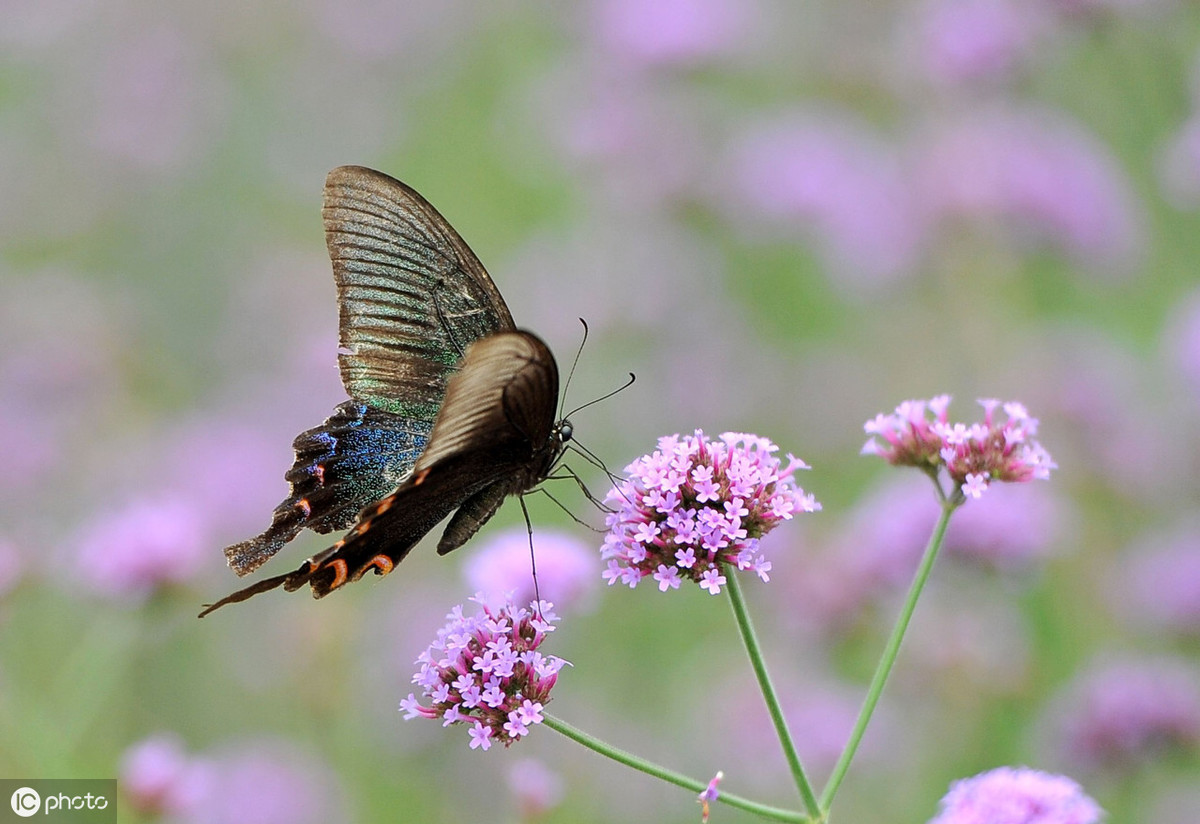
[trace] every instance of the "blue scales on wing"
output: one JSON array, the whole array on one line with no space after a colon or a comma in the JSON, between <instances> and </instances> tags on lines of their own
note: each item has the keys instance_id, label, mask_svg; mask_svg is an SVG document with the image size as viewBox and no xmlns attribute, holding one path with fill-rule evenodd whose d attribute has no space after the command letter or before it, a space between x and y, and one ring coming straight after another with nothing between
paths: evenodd
<instances>
[{"instance_id":1,"label":"blue scales on wing","mask_svg":"<svg viewBox=\"0 0 1200 824\"><path fill-rule=\"evenodd\" d=\"M306 528L322 534L349 529L364 508L388 494L403 481L424 449L431 429L431 423L388 413L350 400L338 406L332 416L319 426L301 433L294 441L295 461L285 477L292 487L289 496L276 507L270 526L259 536L226 548L225 553L229 564L240 576L252 572Z\"/></svg>"}]
</instances>

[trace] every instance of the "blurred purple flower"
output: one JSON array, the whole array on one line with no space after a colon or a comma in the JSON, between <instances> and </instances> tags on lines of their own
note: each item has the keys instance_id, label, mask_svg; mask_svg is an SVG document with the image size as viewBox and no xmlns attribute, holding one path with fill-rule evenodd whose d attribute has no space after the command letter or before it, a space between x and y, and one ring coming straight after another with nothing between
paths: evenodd
<instances>
[{"instance_id":1,"label":"blurred purple flower","mask_svg":"<svg viewBox=\"0 0 1200 824\"><path fill-rule=\"evenodd\" d=\"M181 500L186 500L195 511L203 513L215 540L232 540L244 537L243 532L260 528L286 489L283 475L292 458L288 439L295 433L284 434L271 428L226 417L199 418L173 431L163 449L166 465L164 473L166 486Z\"/></svg>"},{"instance_id":2,"label":"blurred purple flower","mask_svg":"<svg viewBox=\"0 0 1200 824\"><path fill-rule=\"evenodd\" d=\"M1091 17L1102 19L1111 14L1130 13L1143 13L1171 6L1174 0L1052 0L1050 5L1067 15L1079 17Z\"/></svg>"},{"instance_id":3,"label":"blurred purple flower","mask_svg":"<svg viewBox=\"0 0 1200 824\"><path fill-rule=\"evenodd\" d=\"M820 554L807 553L803 564L789 564L781 571L790 594L788 616L821 632L840 632L860 617L865 605L905 586L910 581L938 517L939 505L927 485L909 477L892 478L864 493ZM1055 551L1056 539L1072 515L1056 497L1024 485L1002 485L956 512L947 532L944 550L945 558L965 560L1019 573Z\"/></svg>"},{"instance_id":4,"label":"blurred purple flower","mask_svg":"<svg viewBox=\"0 0 1200 824\"><path fill-rule=\"evenodd\" d=\"M807 114L760 123L737 137L728 162L732 179L709 194L716 206L753 233L764 224L791 234L797 226L810 230L830 272L853 290L869 290L904 277L916 267L924 241L924 224L895 151L848 115Z\"/></svg>"},{"instance_id":5,"label":"blurred purple flower","mask_svg":"<svg viewBox=\"0 0 1200 824\"><path fill-rule=\"evenodd\" d=\"M863 454L877 455L893 465L915 467L933 476L943 470L963 496L979 499L992 482L1024 483L1035 479L1048 479L1051 471L1057 467L1046 450L1032 437L1037 434L1038 423L1019 402L988 399L978 401L985 411L984 422L970 425L949 422L947 414L950 396L942 395L929 400L906 400L890 415L879 414L863 426L870 436L862 449ZM998 408L1004 411L1004 421L995 417Z\"/></svg>"},{"instance_id":6,"label":"blurred purple flower","mask_svg":"<svg viewBox=\"0 0 1200 824\"><path fill-rule=\"evenodd\" d=\"M25 565L22 557L15 544L4 537L0 537L0 600L14 589L21 579Z\"/></svg>"},{"instance_id":7,"label":"blurred purple flower","mask_svg":"<svg viewBox=\"0 0 1200 824\"><path fill-rule=\"evenodd\" d=\"M0 474L0 492L7 492L35 486L62 456L60 440L61 434L50 418L37 412L31 399L22 399L7 395L0 398L0 431L6 433L6 444L4 460L4 472Z\"/></svg>"},{"instance_id":8,"label":"blurred purple flower","mask_svg":"<svg viewBox=\"0 0 1200 824\"><path fill-rule=\"evenodd\" d=\"M513 764L508 772L508 785L519 810L519 820L524 821L534 821L544 816L557 807L563 798L564 790L562 777L540 760L530 758L520 760Z\"/></svg>"},{"instance_id":9,"label":"blurred purple flower","mask_svg":"<svg viewBox=\"0 0 1200 824\"><path fill-rule=\"evenodd\" d=\"M1169 533L1149 536L1137 542L1126 551L1126 559L1112 583L1115 599L1132 621L1156 629L1200 637L1200 528L1193 524Z\"/></svg>"},{"instance_id":10,"label":"blurred purple flower","mask_svg":"<svg viewBox=\"0 0 1200 824\"><path fill-rule=\"evenodd\" d=\"M896 481L878 487L862 497L832 541L826 569L815 568L812 574L825 580L825 597L814 602L826 602L827 616L834 624L853 617L863 604L908 582L911 578L938 517L939 506L926 485Z\"/></svg>"},{"instance_id":11,"label":"blurred purple flower","mask_svg":"<svg viewBox=\"0 0 1200 824\"><path fill-rule=\"evenodd\" d=\"M998 568L1021 569L1045 559L1058 550L1057 539L1066 532L1065 526L1072 514L1063 502L1047 490L1021 484L1007 484L988 489L988 494L959 510L948 528L944 550L952 556L972 559Z\"/></svg>"},{"instance_id":12,"label":"blurred purple flower","mask_svg":"<svg viewBox=\"0 0 1200 824\"><path fill-rule=\"evenodd\" d=\"M618 581L633 588L648 575L656 581L660 591L679 588L686 578L715 595L726 582L722 565L753 572L766 582L772 565L760 551L759 539L782 521L791 519L796 513L818 511L821 505L794 482L794 471L807 468L803 461L789 454L786 466L772 454L779 449L771 440L746 433L723 432L717 441L707 439L699 429L693 435L660 437L657 451L636 460L624 469L629 477L608 492L605 502L617 508L607 516L608 531L600 554L608 563L603 576L611 586Z\"/></svg>"},{"instance_id":13,"label":"blurred purple flower","mask_svg":"<svg viewBox=\"0 0 1200 824\"><path fill-rule=\"evenodd\" d=\"M141 814L167 817L176 824L325 824L330 821L344 820L345 812L327 766L297 753L295 746L270 743L258 743L225 748L222 752L200 756L190 755L176 735L162 734L148 738L125 751L120 774L122 791Z\"/></svg>"},{"instance_id":14,"label":"blurred purple flower","mask_svg":"<svg viewBox=\"0 0 1200 824\"><path fill-rule=\"evenodd\" d=\"M218 135L225 121L227 91L221 71L206 60L206 52L177 26L167 25L133 27L137 35L109 50L91 71L83 74L90 86L77 92L83 96L79 106L85 119L83 130L91 146L107 156L148 171L176 171L195 164Z\"/></svg>"},{"instance_id":15,"label":"blurred purple flower","mask_svg":"<svg viewBox=\"0 0 1200 824\"><path fill-rule=\"evenodd\" d=\"M188 815L182 817L180 824L318 824L346 820L347 813L328 765L298 752L295 744L271 743L245 745L207 756L208 790Z\"/></svg>"},{"instance_id":16,"label":"blurred purple flower","mask_svg":"<svg viewBox=\"0 0 1200 824\"><path fill-rule=\"evenodd\" d=\"M0 475L0 502L10 493L33 490L70 451L81 431L89 431L106 410L106 403L121 385L116 363L120 356L120 312L109 297L80 277L50 272L4 282L0 289L0 431L6 433L5 472Z\"/></svg>"},{"instance_id":17,"label":"blurred purple flower","mask_svg":"<svg viewBox=\"0 0 1200 824\"><path fill-rule=\"evenodd\" d=\"M1195 667L1179 658L1118 658L1096 664L1080 674L1068 685L1052 708L1055 717L1050 726L1056 736L1056 745L1074 765L1086 770L1104 768L1131 769L1157 758L1170 748L1195 749L1200 743L1200 678Z\"/></svg>"},{"instance_id":18,"label":"blurred purple flower","mask_svg":"<svg viewBox=\"0 0 1200 824\"><path fill-rule=\"evenodd\" d=\"M918 163L917 180L922 182L927 207L935 218L949 225L960 219L1012 228L1021 236L1052 242L1088 269L1109 274L1126 274L1133 271L1143 249L1141 209L1125 173L1111 152L1082 126L1061 113L1037 109L997 108L979 111L949 123L927 138Z\"/></svg>"},{"instance_id":19,"label":"blurred purple flower","mask_svg":"<svg viewBox=\"0 0 1200 824\"><path fill-rule=\"evenodd\" d=\"M723 55L736 47L756 14L753 6L738 0L594 0L593 20L587 31L596 34L602 45L616 54L618 60L665 65L692 65Z\"/></svg>"},{"instance_id":20,"label":"blurred purple flower","mask_svg":"<svg viewBox=\"0 0 1200 824\"><path fill-rule=\"evenodd\" d=\"M1038 6L1018 0L930 0L921 6L917 50L928 74L935 81L955 83L1000 79L1009 74L1032 49L1041 26Z\"/></svg>"},{"instance_id":21,"label":"blurred purple flower","mask_svg":"<svg viewBox=\"0 0 1200 824\"><path fill-rule=\"evenodd\" d=\"M94 591L111 599L140 601L161 587L186 582L201 569L211 555L209 534L204 521L193 502L173 497L140 499L97 517L83 527L75 541L75 560L73 565L83 582Z\"/></svg>"},{"instance_id":22,"label":"blurred purple flower","mask_svg":"<svg viewBox=\"0 0 1200 824\"><path fill-rule=\"evenodd\" d=\"M1029 337L1024 344L1025 350L1011 365L1009 379L1029 387L1030 403L1056 422L1056 453L1063 464L1090 472L1089 481L1103 484L1123 498L1156 503L1186 487L1192 478L1189 450L1179 446L1187 440L1188 416L1161 406L1163 394L1145 360L1121 347L1112 335L1101 331L1067 328Z\"/></svg>"},{"instance_id":23,"label":"blurred purple flower","mask_svg":"<svg viewBox=\"0 0 1200 824\"><path fill-rule=\"evenodd\" d=\"M806 770L815 781L829 775L847 743L861 707L861 688L813 679L811 671L805 676L784 677L780 694L785 697L784 713ZM785 765L777 760L764 761L763 755L778 748L777 734L761 703L744 700L756 690L751 682L736 678L716 691L718 701L725 709L705 735L720 741L729 755L728 763L756 765L742 779L767 788L786 778ZM892 712L886 707L877 712L854 762L865 767L880 764L898 741Z\"/></svg>"},{"instance_id":24,"label":"blurred purple flower","mask_svg":"<svg viewBox=\"0 0 1200 824\"><path fill-rule=\"evenodd\" d=\"M942 570L940 580L926 590L905 642L906 663L898 675L898 689L910 695L934 696L954 702L983 702L998 696L1022 697L1028 694L1031 674L1036 673L1033 658L1033 638L1028 624L1009 591L998 585L994 579L966 576L960 567ZM890 621L890 611L882 611Z\"/></svg>"},{"instance_id":25,"label":"blurred purple flower","mask_svg":"<svg viewBox=\"0 0 1200 824\"><path fill-rule=\"evenodd\" d=\"M443 0L437 3L397 3L390 0L310 0L305 4L311 8L317 33L330 39L346 53L366 60L401 59L405 63L405 77L415 77L421 70L434 75L440 51L449 48L462 47L487 22L489 7L456 0Z\"/></svg>"},{"instance_id":26,"label":"blurred purple flower","mask_svg":"<svg viewBox=\"0 0 1200 824\"><path fill-rule=\"evenodd\" d=\"M1168 321L1165 344L1171 358L1196 398L1200 401L1200 288L1175 302L1172 318Z\"/></svg>"},{"instance_id":27,"label":"blurred purple flower","mask_svg":"<svg viewBox=\"0 0 1200 824\"><path fill-rule=\"evenodd\" d=\"M550 337L577 338L581 330L578 320L580 307L586 307L588 325L592 331L627 337L630 329L653 330L656 336L670 336L673 330L662 326L659 308L669 302L690 316L703 312L726 321L732 313L727 300L722 300L722 275L717 261L719 253L712 242L672 221L621 212L610 213L568 228L565 234L537 233L503 265L506 284L521 285L509 300L513 311ZM687 334L688 346L694 348L703 343ZM569 279L560 276L567 269L575 274ZM646 272L655 272L654 278L645 277Z\"/></svg>"},{"instance_id":28,"label":"blurred purple flower","mask_svg":"<svg viewBox=\"0 0 1200 824\"><path fill-rule=\"evenodd\" d=\"M1022 767L1000 767L967 779L956 781L941 802L941 811L929 824L1096 824L1103 818L1103 810L1086 794L1078 783L1069 778Z\"/></svg>"},{"instance_id":29,"label":"blurred purple flower","mask_svg":"<svg viewBox=\"0 0 1200 824\"><path fill-rule=\"evenodd\" d=\"M577 610L584 606L597 585L594 550L581 540L566 533L536 529L532 540L535 559L539 595L561 607ZM472 591L483 592L490 600L507 596L515 603L530 603L534 596L531 562L530 538L525 528L514 528L493 535L482 548L475 550L466 563L464 573L468 585Z\"/></svg>"},{"instance_id":30,"label":"blurred purple flower","mask_svg":"<svg viewBox=\"0 0 1200 824\"><path fill-rule=\"evenodd\" d=\"M1193 115L1167 145L1160 158L1159 171L1163 189L1170 199L1180 208L1194 208L1200 205L1200 115Z\"/></svg>"},{"instance_id":31,"label":"blurred purple flower","mask_svg":"<svg viewBox=\"0 0 1200 824\"><path fill-rule=\"evenodd\" d=\"M439 630L435 641L415 661L421 666L411 680L422 688L429 705L420 704L413 692L399 703L406 721L418 717L442 720L444 728L458 722L470 726L470 748L488 750L496 742L507 747L529 733L532 726L543 721L542 709L548 703L560 669L569 662L555 656L546 656L537 651L558 620L548 601L530 603L530 608L519 608L507 600L487 600L481 592L471 599L481 607L474 615L465 615L458 605L447 616L447 624Z\"/></svg>"},{"instance_id":32,"label":"blurred purple flower","mask_svg":"<svg viewBox=\"0 0 1200 824\"><path fill-rule=\"evenodd\" d=\"M173 734L164 733L149 737L127 749L121 760L119 779L123 796L139 814L147 816L174 816L198 811L206 797L213 791L208 762L191 757L185 750L182 740Z\"/></svg>"},{"instance_id":33,"label":"blurred purple flower","mask_svg":"<svg viewBox=\"0 0 1200 824\"><path fill-rule=\"evenodd\" d=\"M32 51L54 46L75 33L99 13L100 3L96 0L0 0L0 17L6 24L0 28L0 43L8 50L19 51L23 48Z\"/></svg>"},{"instance_id":34,"label":"blurred purple flower","mask_svg":"<svg viewBox=\"0 0 1200 824\"><path fill-rule=\"evenodd\" d=\"M692 100L674 90L648 80L620 63L601 61L597 64L568 64L539 78L530 89L528 118L548 124L545 131L551 152L561 158L573 175L590 175L591 183L583 192L625 213L653 211L664 202L690 191L701 176L707 173L708 153L705 144L710 134Z\"/></svg>"}]
</instances>

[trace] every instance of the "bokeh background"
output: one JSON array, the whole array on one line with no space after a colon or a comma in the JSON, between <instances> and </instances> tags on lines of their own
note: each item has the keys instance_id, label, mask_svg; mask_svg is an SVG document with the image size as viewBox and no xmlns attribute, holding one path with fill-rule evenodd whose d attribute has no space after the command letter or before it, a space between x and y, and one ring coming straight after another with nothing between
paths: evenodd
<instances>
[{"instance_id":1,"label":"bokeh background","mask_svg":"<svg viewBox=\"0 0 1200 824\"><path fill-rule=\"evenodd\" d=\"M801 480L825 505L772 535L773 580L748 592L807 767L822 781L839 749L936 511L927 480L858 455L864 421L908 398L954 394L953 419L977 420L976 397L1021 399L1042 422L1040 439L1061 465L1051 481L992 491L960 512L878 715L835 808L841 821L926 822L951 780L1010 763L1070 774L1120 822L1192 824L1200 819L1200 276L1200 9L1182 0L931 0L924 2L737 0L592 0L568 5L535 2L0 0L0 775L122 778L122 821L226 824L415 821L697 821L694 797L613 765L542 728L509 751L468 751L466 730L400 718L415 659L449 610L491 574L523 574L521 509L511 502L474 543L444 560L422 546L389 579L369 579L321 602L277 591L196 621L197 607L237 587L220 548L262 530L284 492L292 436L320 422L344 396L336 373L336 307L319 214L323 175L339 163L369 164L414 185L450 219L488 267L520 324L541 332L566 366L591 325L567 403L575 407L638 374L634 387L575 416L576 435L616 471L670 432L753 430L815 466ZM569 659L550 710L609 741L705 780L723 768L726 790L796 805L725 602L698 590L603 588L597 537L536 495L530 498L546 591L565 617L549 651ZM264 571L287 570L328 542L307 534ZM568 482L554 489L581 519L601 521ZM751 820L719 806L714 822ZM576 464L599 493L604 475Z\"/></svg>"}]
</instances>

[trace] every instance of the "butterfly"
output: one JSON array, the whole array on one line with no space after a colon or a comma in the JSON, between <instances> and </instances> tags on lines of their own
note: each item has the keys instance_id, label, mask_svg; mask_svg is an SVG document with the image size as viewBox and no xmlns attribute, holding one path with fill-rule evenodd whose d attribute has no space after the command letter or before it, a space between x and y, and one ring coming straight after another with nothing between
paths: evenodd
<instances>
[{"instance_id":1,"label":"butterfly","mask_svg":"<svg viewBox=\"0 0 1200 824\"><path fill-rule=\"evenodd\" d=\"M323 221L338 294L340 335L339 370L349 398L321 425L300 434L294 441L295 460L285 477L292 488L263 534L224 549L229 566L239 575L250 574L306 528L322 533L349 529L343 538L290 573L262 580L204 608L201 617L223 606L281 586L289 592L308 584L317 599L370 571L387 575L423 536L453 513L438 543L440 555L461 546L496 512L506 496L529 491L550 474L573 434L569 420L556 420L559 369L548 346L532 332L517 329L502 296L473 252L435 208L408 186L378 171L347 165L330 172L325 183Z\"/></svg>"}]
</instances>

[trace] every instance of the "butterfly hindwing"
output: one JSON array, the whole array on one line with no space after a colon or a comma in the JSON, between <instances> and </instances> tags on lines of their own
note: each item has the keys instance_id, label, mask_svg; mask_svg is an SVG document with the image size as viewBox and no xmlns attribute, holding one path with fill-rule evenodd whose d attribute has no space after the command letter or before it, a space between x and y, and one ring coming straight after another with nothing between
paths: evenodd
<instances>
[{"instance_id":1,"label":"butterfly hindwing","mask_svg":"<svg viewBox=\"0 0 1200 824\"><path fill-rule=\"evenodd\" d=\"M440 555L461 546L494 514L506 496L526 491L542 479L562 450L554 430L558 385L557 365L546 344L530 332L519 331L494 335L474 343L450 384L427 445L409 477L394 492L363 510L358 523L347 533L325 564L346 563L348 580L357 580L376 556L386 554L394 566L426 534L451 512L455 512L438 545ZM314 595L325 595L314 581Z\"/></svg>"},{"instance_id":2,"label":"butterfly hindwing","mask_svg":"<svg viewBox=\"0 0 1200 824\"><path fill-rule=\"evenodd\" d=\"M227 547L225 554L230 567L240 576L256 569L305 528L322 534L347 529L355 523L362 509L393 490L410 471L427 442L432 424L386 413L353 401L346 401L322 425L301 433L294 441L295 462L285 476L291 486L291 494L275 508L271 525L258 537Z\"/></svg>"},{"instance_id":3,"label":"butterfly hindwing","mask_svg":"<svg viewBox=\"0 0 1200 824\"><path fill-rule=\"evenodd\" d=\"M444 554L463 544L494 514L506 496L527 491L544 478L562 451L561 431L554 421L558 387L557 365L547 346L530 332L520 331L492 335L473 344L450 383L427 445L409 475L392 492L366 507L344 538L291 573L249 586L208 608L206 612L281 585L289 591L308 583L318 599L369 571L386 574L405 557L415 544L448 515L454 514L439 543L438 552Z\"/></svg>"}]
</instances>

